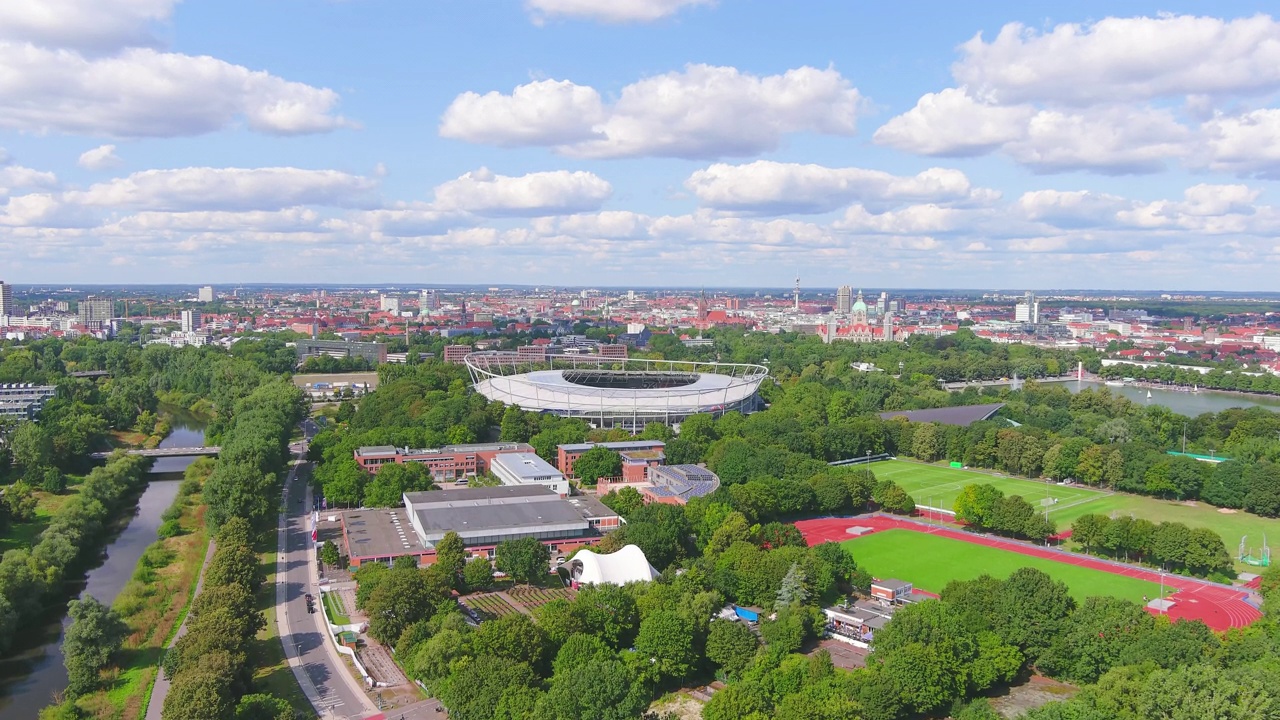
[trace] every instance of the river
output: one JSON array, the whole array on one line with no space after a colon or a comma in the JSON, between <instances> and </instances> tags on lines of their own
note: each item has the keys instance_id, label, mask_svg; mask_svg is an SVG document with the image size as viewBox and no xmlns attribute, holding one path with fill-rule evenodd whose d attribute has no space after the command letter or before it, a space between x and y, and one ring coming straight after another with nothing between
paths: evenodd
<instances>
[{"instance_id":1,"label":"river","mask_svg":"<svg viewBox=\"0 0 1280 720\"><path fill-rule=\"evenodd\" d=\"M1062 382L1074 393L1089 388L1097 389L1105 387L1114 393L1120 394L1139 404L1157 404L1166 406L1177 413L1191 417L1208 412L1218 412L1235 407L1264 407L1274 412L1280 412L1280 397L1240 394L1202 390L1196 393L1154 388L1150 388L1151 399L1147 400L1148 388L1129 385L1119 387L1105 386L1103 382L1070 380Z\"/></svg>"},{"instance_id":2,"label":"river","mask_svg":"<svg viewBox=\"0 0 1280 720\"><path fill-rule=\"evenodd\" d=\"M177 496L181 473L193 458L157 458L151 471L153 477L138 500L134 515L127 526L107 547L104 562L88 571L86 578L71 589L80 595L89 594L106 604L111 604L131 577L138 561L147 547L156 540L161 516ZM71 621L63 612L61 619L52 619L34 643L19 644L13 648L10 655L0 660L0 718L36 718L40 709L52 703L54 694L66 689L67 677L60 648L64 631ZM204 422L183 408L161 407L173 417L171 433L159 447L188 447L204 445ZM65 601L60 597L53 600L60 604Z\"/></svg>"}]
</instances>

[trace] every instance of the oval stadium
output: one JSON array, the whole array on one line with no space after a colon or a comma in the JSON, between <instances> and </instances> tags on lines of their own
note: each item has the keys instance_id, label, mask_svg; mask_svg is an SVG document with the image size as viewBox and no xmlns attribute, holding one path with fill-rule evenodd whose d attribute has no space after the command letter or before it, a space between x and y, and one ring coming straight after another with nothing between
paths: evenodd
<instances>
[{"instance_id":1,"label":"oval stadium","mask_svg":"<svg viewBox=\"0 0 1280 720\"><path fill-rule=\"evenodd\" d=\"M756 391L769 372L764 366L747 364L614 358L568 355L533 361L512 352L476 352L465 357L476 391L489 399L531 411L581 418L598 428L640 429L648 422L678 423L692 414L709 413L718 416L734 410L746 413L758 409L761 403Z\"/></svg>"}]
</instances>

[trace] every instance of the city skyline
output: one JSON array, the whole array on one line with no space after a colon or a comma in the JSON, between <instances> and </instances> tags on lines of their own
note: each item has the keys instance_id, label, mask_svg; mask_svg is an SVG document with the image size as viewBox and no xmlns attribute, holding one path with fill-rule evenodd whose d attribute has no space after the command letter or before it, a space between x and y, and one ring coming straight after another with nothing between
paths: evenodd
<instances>
[{"instance_id":1,"label":"city skyline","mask_svg":"<svg viewBox=\"0 0 1280 720\"><path fill-rule=\"evenodd\" d=\"M1279 22L1258 2L1233 3L1231 15L1203 16L1197 3L1131 4L1117 17L1111 4L940 6L931 10L767 4L737 0L528 0L487 4L366 1L57 0L49 13L19 2L0 9L0 93L0 279L20 285L171 284L454 285L787 289L797 273L808 288L1090 289L1271 292L1280 248Z\"/></svg>"}]
</instances>

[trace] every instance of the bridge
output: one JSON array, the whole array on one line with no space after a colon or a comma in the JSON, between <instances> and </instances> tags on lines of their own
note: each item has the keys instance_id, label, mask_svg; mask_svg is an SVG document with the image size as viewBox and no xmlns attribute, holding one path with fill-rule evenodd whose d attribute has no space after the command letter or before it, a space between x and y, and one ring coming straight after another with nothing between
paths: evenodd
<instances>
[{"instance_id":1,"label":"bridge","mask_svg":"<svg viewBox=\"0 0 1280 720\"><path fill-rule=\"evenodd\" d=\"M153 458L207 456L215 456L221 451L219 446L208 446L206 447L176 447L149 449L130 449L125 452L130 455ZM90 455L95 459L105 459L111 456L112 452L97 452Z\"/></svg>"}]
</instances>

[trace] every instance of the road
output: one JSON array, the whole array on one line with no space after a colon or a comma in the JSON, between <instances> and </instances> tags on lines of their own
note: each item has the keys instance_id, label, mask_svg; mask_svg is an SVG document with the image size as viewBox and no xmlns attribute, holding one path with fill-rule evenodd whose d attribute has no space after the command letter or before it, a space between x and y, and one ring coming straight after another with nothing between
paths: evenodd
<instances>
[{"instance_id":1,"label":"road","mask_svg":"<svg viewBox=\"0 0 1280 720\"><path fill-rule=\"evenodd\" d=\"M280 539L281 552L277 559L277 627L286 656L303 691L321 718L368 718L381 716L364 690L363 683L349 671L328 635L321 612L308 613L304 595L310 593L318 598L318 569L310 535L308 518L312 505L309 483L312 465L303 461L308 442L319 430L309 418L303 425L305 439L290 446L299 461L290 473L284 488L284 511L281 516Z\"/></svg>"}]
</instances>

